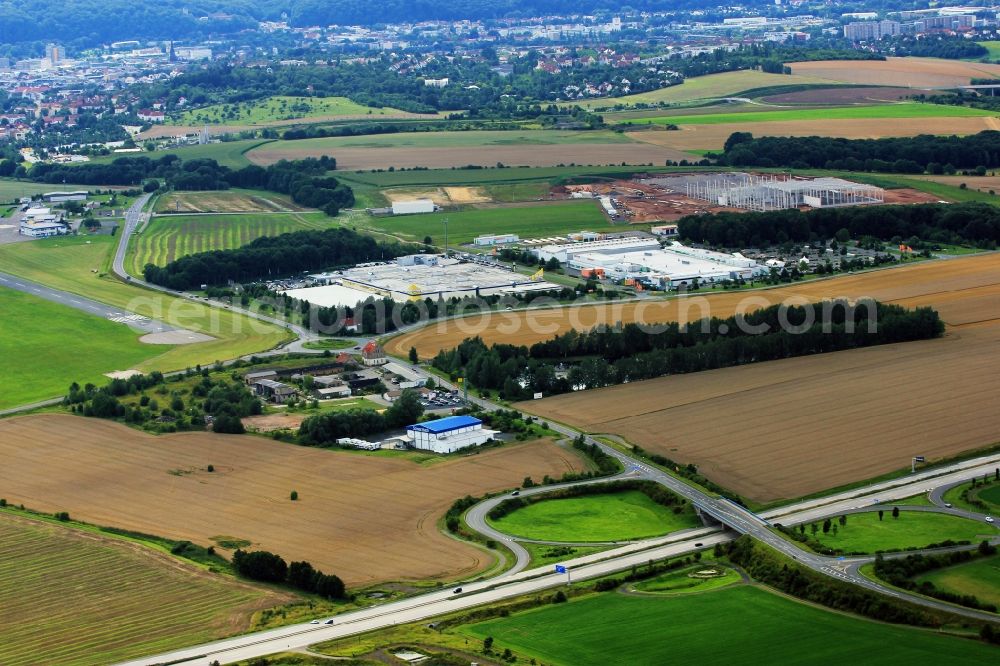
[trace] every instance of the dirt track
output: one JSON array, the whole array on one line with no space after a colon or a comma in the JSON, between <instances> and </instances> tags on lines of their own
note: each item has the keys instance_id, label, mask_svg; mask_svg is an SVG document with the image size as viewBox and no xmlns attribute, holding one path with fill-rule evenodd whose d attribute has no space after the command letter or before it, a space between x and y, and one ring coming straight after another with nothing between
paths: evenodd
<instances>
[{"instance_id":1,"label":"dirt track","mask_svg":"<svg viewBox=\"0 0 1000 666\"><path fill-rule=\"evenodd\" d=\"M277 552L287 560L307 560L353 586L378 581L463 577L483 568L491 558L474 547L456 542L440 532L436 524L452 501L465 495L517 486L525 476L557 476L583 466L576 455L548 442L527 443L425 466L407 460L306 448L255 437L191 433L154 437L108 421L63 415L39 415L0 421L0 486L7 501L47 512L66 511L79 520L211 545L213 536L226 535L252 541L255 547ZM288 500L292 489L300 492L298 502ZM205 471L207 464L215 465L215 473Z\"/></svg>"},{"instance_id":2,"label":"dirt track","mask_svg":"<svg viewBox=\"0 0 1000 666\"><path fill-rule=\"evenodd\" d=\"M694 462L710 478L743 495L759 501L796 497L906 467L913 455L925 455L930 461L1000 441L1000 416L995 397L1000 388L1000 254L921 265L771 292L771 296L793 291L817 297L828 295L870 296L908 306L932 305L950 326L944 339L870 348L662 378L615 387L558 396L517 406L523 409L595 432L610 432L683 463Z\"/></svg>"},{"instance_id":3,"label":"dirt track","mask_svg":"<svg viewBox=\"0 0 1000 666\"><path fill-rule=\"evenodd\" d=\"M464 339L478 335L488 343L533 344L570 329L585 330L597 325L633 321L652 323L668 321L691 321L710 316L729 317L740 308L750 310L795 296L812 301L838 297L855 298L869 297L909 305L933 304L949 325L963 325L983 318L1000 317L1000 253L965 258L921 263L884 270L750 292L720 292L706 295L635 303L618 303L522 312L507 312L436 323L390 340L385 347L389 353L405 357L411 346L415 346L421 358L431 358L441 350L455 347Z\"/></svg>"}]
</instances>

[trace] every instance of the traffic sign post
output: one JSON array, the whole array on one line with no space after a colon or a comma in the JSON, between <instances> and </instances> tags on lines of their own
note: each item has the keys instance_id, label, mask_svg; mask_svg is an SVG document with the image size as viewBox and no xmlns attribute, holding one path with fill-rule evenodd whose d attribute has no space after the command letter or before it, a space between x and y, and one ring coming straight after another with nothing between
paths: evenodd
<instances>
[{"instance_id":1,"label":"traffic sign post","mask_svg":"<svg viewBox=\"0 0 1000 666\"><path fill-rule=\"evenodd\" d=\"M567 576L567 584L571 584L571 574L569 569L565 565L555 564L555 572L561 574L565 573Z\"/></svg>"},{"instance_id":2,"label":"traffic sign post","mask_svg":"<svg viewBox=\"0 0 1000 666\"><path fill-rule=\"evenodd\" d=\"M925 456L914 456L911 460L911 473L915 473L915 465L918 463L925 463Z\"/></svg>"}]
</instances>

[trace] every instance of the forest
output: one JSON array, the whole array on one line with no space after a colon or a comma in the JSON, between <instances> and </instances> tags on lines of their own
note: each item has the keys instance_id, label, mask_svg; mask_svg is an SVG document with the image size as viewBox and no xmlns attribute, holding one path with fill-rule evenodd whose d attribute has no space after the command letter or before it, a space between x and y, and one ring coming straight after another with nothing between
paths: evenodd
<instances>
[{"instance_id":1,"label":"forest","mask_svg":"<svg viewBox=\"0 0 1000 666\"><path fill-rule=\"evenodd\" d=\"M720 164L735 166L779 167L902 173L954 173L958 170L990 169L1000 166L1000 131L988 130L969 136L944 136L922 135L911 137L868 139L850 139L812 136L806 137L754 137L748 132L735 132L727 139L722 155L717 157Z\"/></svg>"},{"instance_id":2,"label":"forest","mask_svg":"<svg viewBox=\"0 0 1000 666\"><path fill-rule=\"evenodd\" d=\"M707 319L684 326L673 323L654 326L627 324L613 327L601 326L584 333L572 331L529 347L498 344L487 347L479 337L466 340L454 349L442 351L433 360L433 367L454 377L462 376L481 390L498 390L501 397L508 400L528 399L536 392L548 395L612 385L670 375L877 345L939 337L945 328L936 311L928 308L908 309L895 305L863 300L853 305L841 300L796 307L775 305L744 315L720 319Z\"/></svg>"},{"instance_id":3,"label":"forest","mask_svg":"<svg viewBox=\"0 0 1000 666\"><path fill-rule=\"evenodd\" d=\"M1000 239L1000 211L994 206L982 203L969 203L828 208L803 211L795 209L759 213L755 212L737 213L724 212L711 215L687 216L678 220L679 235L687 240L719 247L758 247L789 242L817 242L833 238L845 229L848 237L858 239L866 237L895 243L905 241L912 246L923 241L942 243L967 244L986 249L994 249Z\"/></svg>"},{"instance_id":4,"label":"forest","mask_svg":"<svg viewBox=\"0 0 1000 666\"><path fill-rule=\"evenodd\" d=\"M161 268L149 263L144 268L144 280L175 290L197 289L202 285L224 285L230 282L250 282L265 279L272 279L306 272L350 266L364 262L388 259L415 252L418 248L395 243L379 243L372 238L344 228L333 228L320 231L307 230L288 233L273 237L261 237L240 248L199 253L179 258Z\"/></svg>"}]
</instances>

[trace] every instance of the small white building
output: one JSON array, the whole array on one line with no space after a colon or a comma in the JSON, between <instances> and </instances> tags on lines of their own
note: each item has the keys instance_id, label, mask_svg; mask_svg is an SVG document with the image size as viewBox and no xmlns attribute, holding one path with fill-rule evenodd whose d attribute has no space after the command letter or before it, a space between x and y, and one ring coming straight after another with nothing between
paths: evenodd
<instances>
[{"instance_id":1,"label":"small white building","mask_svg":"<svg viewBox=\"0 0 1000 666\"><path fill-rule=\"evenodd\" d=\"M342 385L318 388L313 390L313 395L316 399L323 400L350 397L351 395L351 388L345 384Z\"/></svg>"},{"instance_id":2,"label":"small white building","mask_svg":"<svg viewBox=\"0 0 1000 666\"><path fill-rule=\"evenodd\" d=\"M650 228L650 232L655 236L671 238L678 236L678 225L674 224L667 224L665 225L654 226Z\"/></svg>"},{"instance_id":3,"label":"small white building","mask_svg":"<svg viewBox=\"0 0 1000 666\"><path fill-rule=\"evenodd\" d=\"M367 343L362 350L362 361L365 366L377 366L387 364L388 360L382 348L378 345L376 341L372 340Z\"/></svg>"},{"instance_id":4,"label":"small white building","mask_svg":"<svg viewBox=\"0 0 1000 666\"><path fill-rule=\"evenodd\" d=\"M452 416L413 425L407 427L407 433L412 439L412 445L417 449L428 450L438 453L450 453L466 447L478 446L492 439L497 431L483 429L481 420L467 415Z\"/></svg>"},{"instance_id":5,"label":"small white building","mask_svg":"<svg viewBox=\"0 0 1000 666\"><path fill-rule=\"evenodd\" d=\"M477 237L474 240L474 244L478 246L491 246L516 243L519 242L519 236L516 234L491 234Z\"/></svg>"},{"instance_id":6,"label":"small white building","mask_svg":"<svg viewBox=\"0 0 1000 666\"><path fill-rule=\"evenodd\" d=\"M85 201L88 196L88 192L84 190L77 191L65 192L60 191L44 193L42 196L43 200L54 203L58 203L70 201Z\"/></svg>"},{"instance_id":7,"label":"small white building","mask_svg":"<svg viewBox=\"0 0 1000 666\"><path fill-rule=\"evenodd\" d=\"M436 209L434 202L430 199L415 199L417 200L394 201L391 209L393 215L419 214L424 213L433 213Z\"/></svg>"}]
</instances>

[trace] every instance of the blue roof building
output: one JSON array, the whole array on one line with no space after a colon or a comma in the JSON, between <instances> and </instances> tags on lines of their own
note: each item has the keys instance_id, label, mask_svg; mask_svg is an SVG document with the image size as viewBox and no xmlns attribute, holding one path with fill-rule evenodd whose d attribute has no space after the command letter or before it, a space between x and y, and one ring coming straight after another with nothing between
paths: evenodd
<instances>
[{"instance_id":1,"label":"blue roof building","mask_svg":"<svg viewBox=\"0 0 1000 666\"><path fill-rule=\"evenodd\" d=\"M462 448L481 445L493 438L497 431L482 429L482 420L466 415L442 418L408 426L407 431L415 448L433 451L439 453L450 453Z\"/></svg>"}]
</instances>

